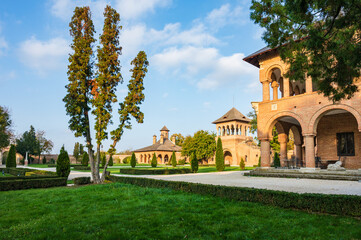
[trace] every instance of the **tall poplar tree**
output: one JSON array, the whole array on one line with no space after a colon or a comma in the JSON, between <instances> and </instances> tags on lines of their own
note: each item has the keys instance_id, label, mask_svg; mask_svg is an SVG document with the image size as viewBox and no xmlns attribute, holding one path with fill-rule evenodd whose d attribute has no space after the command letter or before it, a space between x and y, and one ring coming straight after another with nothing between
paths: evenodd
<instances>
[{"instance_id":1,"label":"tall poplar tree","mask_svg":"<svg viewBox=\"0 0 361 240\"><path fill-rule=\"evenodd\" d=\"M215 159L216 157L216 167L217 171L223 171L225 167L224 160L223 148L221 139L219 136L217 140L216 154Z\"/></svg>"},{"instance_id":2,"label":"tall poplar tree","mask_svg":"<svg viewBox=\"0 0 361 240\"><path fill-rule=\"evenodd\" d=\"M118 59L121 54L121 48L119 45L119 33L121 29L119 14L109 6L106 6L104 14L105 19L104 22L103 32L100 38L100 44L97 50L97 57L98 61L96 64L97 69L95 78L93 73L92 50L94 28L91 20L89 7L80 8L76 8L70 25L71 29L71 35L75 38L72 47L75 53L83 54L88 53L83 58L88 61L86 66L82 65L73 67L74 63L73 58L69 58L70 63L68 73L69 77L68 94L64 99L66 103L67 113L71 116L70 125L70 129L74 131L76 136L83 135L86 139L90 161L91 170L94 183L100 183L104 181L106 169L110 158L105 163L102 177L99 172L100 158L100 148L102 141L108 138L107 127L111 123L112 113L112 104L117 102L116 93L116 88L118 84L124 82L120 73L120 64ZM131 63L134 66L132 70L132 77L128 85L128 94L124 101L120 105L118 112L120 116L119 125L116 129L111 132L113 142L108 152L112 156L115 152L116 145L120 140L125 129L131 129L131 117L134 117L138 123L143 123L144 114L140 110L139 105L144 101L143 86L143 80L147 71L148 61L145 53L142 50ZM91 139L88 113L90 109L95 118L96 157L95 160ZM81 30L80 35L84 33L85 38L89 37L87 41L76 40L78 35L73 33L79 29ZM78 22L79 18L81 23L78 28L73 28ZM79 70L89 74L76 74ZM83 97L78 97L79 93L84 93ZM86 31L90 25L92 31ZM78 80L77 75L84 77Z\"/></svg>"},{"instance_id":3,"label":"tall poplar tree","mask_svg":"<svg viewBox=\"0 0 361 240\"><path fill-rule=\"evenodd\" d=\"M69 55L68 76L69 83L66 87L67 93L63 100L65 104L67 115L70 115L69 127L74 133L76 137L83 136L86 140L86 146L87 146L93 180L97 180L95 173L94 155L89 121L90 101L93 73L93 51L92 46L96 40L95 41L94 34L95 32L93 23L91 19L90 7L75 7L74 14L69 25L70 29L70 35L74 38L71 47L73 53Z\"/></svg>"}]
</instances>

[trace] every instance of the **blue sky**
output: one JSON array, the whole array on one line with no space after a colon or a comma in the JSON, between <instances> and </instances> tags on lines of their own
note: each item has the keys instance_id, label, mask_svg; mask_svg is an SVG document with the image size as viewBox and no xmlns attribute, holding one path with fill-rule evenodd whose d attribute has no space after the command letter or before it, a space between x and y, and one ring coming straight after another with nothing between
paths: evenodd
<instances>
[{"instance_id":1,"label":"blue sky","mask_svg":"<svg viewBox=\"0 0 361 240\"><path fill-rule=\"evenodd\" d=\"M66 93L68 55L71 51L69 46L71 42L68 25L75 6L90 6L98 38L102 31L103 10L108 3L120 13L123 28L120 41L124 51L121 57L122 73L125 82L117 87L118 100L122 102L126 94L129 77L130 62L141 49L147 53L150 64L145 81L145 101L141 108L145 115L144 124L134 122L132 131L126 130L116 150L135 149L150 145L154 134L159 137L159 130L165 125L174 133L190 135L199 130L215 131L215 127L211 122L220 117L234 106L245 115L252 110L250 101L261 101L261 85L258 79L258 69L241 59L265 46L261 38L262 30L249 19L250 11L250 1L236 0L112 0L81 1L67 0L23 1L3 0L0 4L0 104L9 108L13 122L14 133L18 135L29 129L30 125L46 132L46 137L54 142L54 154L64 144L66 149L71 152L76 141L83 143L83 138L76 138L68 128L68 120L62 100ZM105 141L103 145L106 151L110 142ZM115 111L113 120L116 127L117 115ZM115 104L114 110L119 106Z\"/></svg>"}]
</instances>

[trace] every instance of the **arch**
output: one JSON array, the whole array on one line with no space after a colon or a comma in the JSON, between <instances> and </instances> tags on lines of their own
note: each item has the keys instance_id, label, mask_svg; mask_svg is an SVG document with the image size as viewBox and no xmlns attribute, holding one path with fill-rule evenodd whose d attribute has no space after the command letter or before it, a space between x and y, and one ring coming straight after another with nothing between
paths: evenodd
<instances>
[{"instance_id":1,"label":"arch","mask_svg":"<svg viewBox=\"0 0 361 240\"><path fill-rule=\"evenodd\" d=\"M279 69L280 71L280 76L282 77L285 71L284 71L283 67L279 64L274 64L269 67L267 69L265 76L268 82L269 80L270 82L272 74L274 69Z\"/></svg>"},{"instance_id":2,"label":"arch","mask_svg":"<svg viewBox=\"0 0 361 240\"><path fill-rule=\"evenodd\" d=\"M141 154L140 157L140 161L142 164L143 160L143 154Z\"/></svg>"},{"instance_id":3,"label":"arch","mask_svg":"<svg viewBox=\"0 0 361 240\"><path fill-rule=\"evenodd\" d=\"M268 139L272 137L272 129L273 127L279 119L279 118L284 117L292 117L298 121L301 127L301 128L303 132L305 128L304 127L305 125L303 119L297 114L293 112L289 111L283 111L276 114L268 120L267 124L266 125L266 132L267 136L262 136L262 138L268 138Z\"/></svg>"},{"instance_id":4,"label":"arch","mask_svg":"<svg viewBox=\"0 0 361 240\"><path fill-rule=\"evenodd\" d=\"M301 94L300 93L300 90L298 85L296 85L294 90L294 94L297 95Z\"/></svg>"},{"instance_id":5,"label":"arch","mask_svg":"<svg viewBox=\"0 0 361 240\"><path fill-rule=\"evenodd\" d=\"M291 126L290 130L292 131L294 138L294 142L297 146L298 145L302 144L302 134L299 129L300 128L298 128L295 126Z\"/></svg>"},{"instance_id":6,"label":"arch","mask_svg":"<svg viewBox=\"0 0 361 240\"><path fill-rule=\"evenodd\" d=\"M146 163L150 163L151 159L151 154L148 154L148 162Z\"/></svg>"},{"instance_id":7,"label":"arch","mask_svg":"<svg viewBox=\"0 0 361 240\"><path fill-rule=\"evenodd\" d=\"M159 162L157 163L162 163L162 159L163 159L161 154L159 154L158 157L157 161Z\"/></svg>"},{"instance_id":8,"label":"arch","mask_svg":"<svg viewBox=\"0 0 361 240\"><path fill-rule=\"evenodd\" d=\"M164 162L167 163L168 163L169 159L168 155L166 154L164 157Z\"/></svg>"},{"instance_id":9,"label":"arch","mask_svg":"<svg viewBox=\"0 0 361 240\"><path fill-rule=\"evenodd\" d=\"M227 163L231 164L233 163L233 158L231 152L228 150L224 150L224 159L225 163L229 162Z\"/></svg>"},{"instance_id":10,"label":"arch","mask_svg":"<svg viewBox=\"0 0 361 240\"><path fill-rule=\"evenodd\" d=\"M332 110L344 110L352 114L355 118L357 122L359 132L361 132L361 118L360 114L357 110L350 106L343 104L332 104L325 106L320 109L312 116L307 129L307 133L310 134L316 134L317 132L317 126L321 118L328 112Z\"/></svg>"}]
</instances>

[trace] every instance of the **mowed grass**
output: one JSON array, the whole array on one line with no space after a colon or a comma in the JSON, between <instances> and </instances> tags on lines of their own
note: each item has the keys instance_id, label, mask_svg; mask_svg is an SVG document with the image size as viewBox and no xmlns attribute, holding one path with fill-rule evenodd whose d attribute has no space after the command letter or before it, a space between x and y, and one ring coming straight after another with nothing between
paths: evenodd
<instances>
[{"instance_id":1,"label":"mowed grass","mask_svg":"<svg viewBox=\"0 0 361 240\"><path fill-rule=\"evenodd\" d=\"M337 216L313 214L300 211L288 210L254 203L230 201L225 199L188 193L166 189L146 188L118 183L102 185L92 185L81 187L71 187L0 192L0 239L359 239L361 235L361 220L352 218Z\"/></svg>"}]
</instances>

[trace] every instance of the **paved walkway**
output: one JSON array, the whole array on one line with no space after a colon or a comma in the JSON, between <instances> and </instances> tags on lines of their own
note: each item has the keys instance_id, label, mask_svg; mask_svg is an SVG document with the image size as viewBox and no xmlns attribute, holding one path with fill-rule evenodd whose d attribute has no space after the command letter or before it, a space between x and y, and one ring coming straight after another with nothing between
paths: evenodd
<instances>
[{"instance_id":1,"label":"paved walkway","mask_svg":"<svg viewBox=\"0 0 361 240\"><path fill-rule=\"evenodd\" d=\"M149 178L162 180L190 182L208 184L243 187L276 190L300 193L313 193L332 194L361 195L361 182L353 181L322 180L316 179L305 179L283 178L253 177L243 176L244 172L236 171L229 171L225 172L217 172L207 173L187 174L165 175L128 175L114 174L112 175L121 176L134 177ZM72 170L69 176L69 180L78 177L91 176L90 172L81 172ZM51 171L56 172L55 168L38 168L28 167L28 168Z\"/></svg>"}]
</instances>

